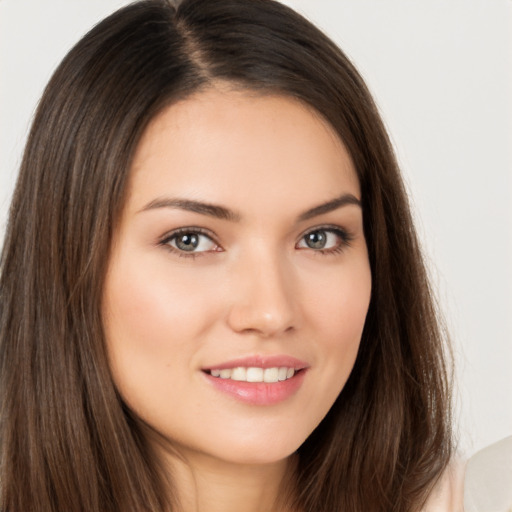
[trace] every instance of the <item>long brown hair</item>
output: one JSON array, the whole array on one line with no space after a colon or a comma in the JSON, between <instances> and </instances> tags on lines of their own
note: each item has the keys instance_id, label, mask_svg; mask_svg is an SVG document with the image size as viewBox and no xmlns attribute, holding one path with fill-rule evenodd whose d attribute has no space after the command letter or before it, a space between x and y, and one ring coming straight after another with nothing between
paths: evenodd
<instances>
[{"instance_id":1,"label":"long brown hair","mask_svg":"<svg viewBox=\"0 0 512 512\"><path fill-rule=\"evenodd\" d=\"M289 95L310 105L332 124L352 156L361 184L364 226L372 274L372 296L357 360L349 380L328 415L298 450L296 509L305 512L418 511L451 456L449 389L443 337L410 214L407 197L386 131L365 84L345 55L321 32L291 9L271 0L185 0L176 7L164 0L146 0L124 7L93 28L66 56L45 90L34 119L14 195L1 262L0 299L0 384L1 388L0 449L0 509L5 512L85 512L170 511L166 480L137 420L119 398L109 373L99 306L112 237L124 200L132 155L147 124L162 108L218 81L263 93Z\"/></svg>"}]
</instances>

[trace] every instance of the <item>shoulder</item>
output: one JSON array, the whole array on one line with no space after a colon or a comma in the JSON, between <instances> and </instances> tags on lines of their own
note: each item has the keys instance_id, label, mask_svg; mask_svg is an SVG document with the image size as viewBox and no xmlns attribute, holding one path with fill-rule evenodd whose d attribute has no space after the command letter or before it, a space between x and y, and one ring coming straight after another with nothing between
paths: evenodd
<instances>
[{"instance_id":1,"label":"shoulder","mask_svg":"<svg viewBox=\"0 0 512 512\"><path fill-rule=\"evenodd\" d=\"M423 512L463 512L464 508L464 483L465 465L462 459L455 459L449 465L440 478L430 495L422 511Z\"/></svg>"},{"instance_id":2,"label":"shoulder","mask_svg":"<svg viewBox=\"0 0 512 512\"><path fill-rule=\"evenodd\" d=\"M432 491L422 512L512 512L512 487L510 483L512 479L512 435L476 453L465 464L461 459L455 460L450 464Z\"/></svg>"},{"instance_id":3,"label":"shoulder","mask_svg":"<svg viewBox=\"0 0 512 512\"><path fill-rule=\"evenodd\" d=\"M466 512L506 512L512 510L512 435L487 447L473 455L467 463L464 487L464 503Z\"/></svg>"}]
</instances>

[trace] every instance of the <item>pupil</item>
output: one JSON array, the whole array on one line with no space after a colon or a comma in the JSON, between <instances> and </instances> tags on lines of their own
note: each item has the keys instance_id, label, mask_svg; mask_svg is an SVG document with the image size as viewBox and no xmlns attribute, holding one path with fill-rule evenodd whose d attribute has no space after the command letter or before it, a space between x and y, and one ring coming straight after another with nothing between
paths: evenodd
<instances>
[{"instance_id":1,"label":"pupil","mask_svg":"<svg viewBox=\"0 0 512 512\"><path fill-rule=\"evenodd\" d=\"M199 237L195 234L185 234L178 237L176 241L176 246L181 250L188 251L192 251L198 247L199 241Z\"/></svg>"},{"instance_id":2,"label":"pupil","mask_svg":"<svg viewBox=\"0 0 512 512\"><path fill-rule=\"evenodd\" d=\"M307 245L311 248L318 249L324 248L326 241L326 234L321 231L316 231L311 233L306 236L306 241Z\"/></svg>"}]
</instances>

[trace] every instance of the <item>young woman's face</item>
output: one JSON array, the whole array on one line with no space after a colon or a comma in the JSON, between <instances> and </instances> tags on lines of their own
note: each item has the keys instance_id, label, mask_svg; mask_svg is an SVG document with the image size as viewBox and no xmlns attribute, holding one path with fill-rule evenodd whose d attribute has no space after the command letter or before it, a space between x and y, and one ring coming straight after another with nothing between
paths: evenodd
<instances>
[{"instance_id":1,"label":"young woman's face","mask_svg":"<svg viewBox=\"0 0 512 512\"><path fill-rule=\"evenodd\" d=\"M151 122L138 147L133 164L129 194L112 249L102 306L110 364L115 384L129 408L184 455L196 453L237 463L263 463L281 460L293 453L325 416L345 384L355 360L370 299L371 277L363 229L359 184L350 157L331 127L310 109L289 98L210 89L169 107Z\"/></svg>"}]
</instances>

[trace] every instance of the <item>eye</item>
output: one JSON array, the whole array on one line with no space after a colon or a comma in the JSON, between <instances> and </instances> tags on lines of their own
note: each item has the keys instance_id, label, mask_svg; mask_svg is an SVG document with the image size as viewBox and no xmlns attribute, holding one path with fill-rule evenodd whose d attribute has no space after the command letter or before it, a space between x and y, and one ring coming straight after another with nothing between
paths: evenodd
<instances>
[{"instance_id":1,"label":"eye","mask_svg":"<svg viewBox=\"0 0 512 512\"><path fill-rule=\"evenodd\" d=\"M345 246L349 245L351 239L348 233L339 228L329 228L318 228L311 231L302 236L296 247L300 249L312 249L316 251L327 253L339 251Z\"/></svg>"},{"instance_id":2,"label":"eye","mask_svg":"<svg viewBox=\"0 0 512 512\"><path fill-rule=\"evenodd\" d=\"M188 228L173 232L161 241L161 245L164 245L180 253L183 253L179 255L192 255L196 253L215 251L220 249L217 243L208 235L196 229L188 229Z\"/></svg>"}]
</instances>

